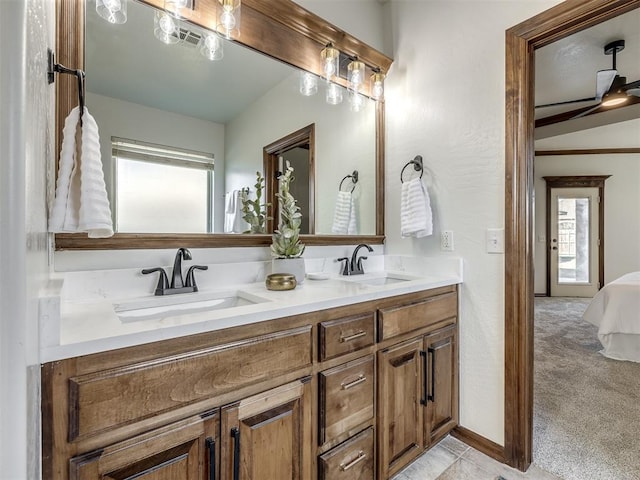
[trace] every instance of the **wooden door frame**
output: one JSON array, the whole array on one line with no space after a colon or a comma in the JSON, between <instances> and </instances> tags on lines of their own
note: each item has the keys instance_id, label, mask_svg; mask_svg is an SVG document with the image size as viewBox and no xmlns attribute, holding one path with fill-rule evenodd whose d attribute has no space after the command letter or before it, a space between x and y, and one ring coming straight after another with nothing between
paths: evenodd
<instances>
[{"instance_id":1,"label":"wooden door frame","mask_svg":"<svg viewBox=\"0 0 640 480\"><path fill-rule=\"evenodd\" d=\"M546 236L547 240L546 253L546 292L547 296L551 296L551 260L549 239L551 238L551 190L554 188L598 188L598 195L599 199L598 206L598 267L599 271L598 280L598 290L604 285L604 255L605 233L604 229L605 219L605 211L604 207L605 197L605 181L612 175L588 175L586 176L546 176L542 177L546 183Z\"/></svg>"},{"instance_id":2,"label":"wooden door frame","mask_svg":"<svg viewBox=\"0 0 640 480\"><path fill-rule=\"evenodd\" d=\"M535 50L567 36L639 7L640 0L566 0L558 5L509 29L506 33L505 164L505 377L504 456L508 464L523 471L528 468L532 460L533 422L533 314L534 280L533 252L534 238L533 212L534 114L534 84Z\"/></svg>"},{"instance_id":3,"label":"wooden door frame","mask_svg":"<svg viewBox=\"0 0 640 480\"><path fill-rule=\"evenodd\" d=\"M315 123L312 123L263 147L263 169L265 177L265 200L270 205L267 210L266 233L273 233L278 224L279 209L276 194L278 190L278 178L280 173L278 169L278 158L283 152L302 145L309 145L309 234L315 234Z\"/></svg>"}]
</instances>

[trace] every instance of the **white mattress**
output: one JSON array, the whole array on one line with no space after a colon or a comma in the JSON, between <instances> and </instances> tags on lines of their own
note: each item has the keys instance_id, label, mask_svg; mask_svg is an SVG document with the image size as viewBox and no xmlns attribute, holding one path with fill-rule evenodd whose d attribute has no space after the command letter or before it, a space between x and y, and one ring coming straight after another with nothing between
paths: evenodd
<instances>
[{"instance_id":1,"label":"white mattress","mask_svg":"<svg viewBox=\"0 0 640 480\"><path fill-rule=\"evenodd\" d=\"M640 272L632 272L621 277L606 285L595 295L583 315L583 319L599 328L598 337L604 348L602 354L613 359L640 362Z\"/></svg>"}]
</instances>

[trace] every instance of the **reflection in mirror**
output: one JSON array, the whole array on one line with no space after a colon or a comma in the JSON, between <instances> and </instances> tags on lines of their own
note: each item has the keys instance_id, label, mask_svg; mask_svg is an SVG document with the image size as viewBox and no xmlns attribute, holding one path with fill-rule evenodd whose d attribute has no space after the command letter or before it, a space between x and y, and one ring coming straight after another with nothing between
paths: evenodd
<instances>
[{"instance_id":1,"label":"reflection in mirror","mask_svg":"<svg viewBox=\"0 0 640 480\"><path fill-rule=\"evenodd\" d=\"M184 21L180 31L181 41L173 45L163 44L154 35L154 8L138 2L129 2L127 23L122 25L109 24L96 15L94 0L89 0L86 11L85 69L87 76L87 104L100 128L101 150L117 231L136 233L224 233L229 214L241 215L241 202L224 202L248 187L250 199L255 197L256 171L264 172L267 184L271 181L265 169L263 148L308 125L315 124L315 147L308 174L296 166L296 186L303 189L297 194L300 207L307 206L306 233L332 234L332 224L340 180L354 170L360 171L360 180L353 194L359 235L374 235L376 231L376 122L375 102L363 96L364 106L357 113L350 109L346 93L342 105L328 105L325 100L326 83L320 79L315 96L301 95L299 71L278 61L223 39L224 56L219 61L209 61L196 46L206 31ZM171 212L177 212L177 221L171 220Z\"/></svg>"}]
</instances>

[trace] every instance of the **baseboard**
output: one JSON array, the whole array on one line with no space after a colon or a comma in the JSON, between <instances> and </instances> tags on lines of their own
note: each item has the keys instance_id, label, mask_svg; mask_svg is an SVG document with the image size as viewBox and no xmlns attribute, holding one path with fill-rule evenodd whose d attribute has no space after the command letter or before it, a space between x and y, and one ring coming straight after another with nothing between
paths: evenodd
<instances>
[{"instance_id":1,"label":"baseboard","mask_svg":"<svg viewBox=\"0 0 640 480\"><path fill-rule=\"evenodd\" d=\"M549 296L545 293L534 293L534 297L546 297Z\"/></svg>"},{"instance_id":2,"label":"baseboard","mask_svg":"<svg viewBox=\"0 0 640 480\"><path fill-rule=\"evenodd\" d=\"M455 437L471 447L503 463L506 463L504 452L504 447L470 430L464 427L458 426L450 433Z\"/></svg>"}]
</instances>

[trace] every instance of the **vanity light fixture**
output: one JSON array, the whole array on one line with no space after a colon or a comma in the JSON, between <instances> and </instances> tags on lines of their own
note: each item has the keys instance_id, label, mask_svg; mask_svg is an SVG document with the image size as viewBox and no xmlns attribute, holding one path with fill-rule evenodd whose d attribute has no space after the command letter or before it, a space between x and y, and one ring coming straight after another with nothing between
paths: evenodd
<instances>
[{"instance_id":1,"label":"vanity light fixture","mask_svg":"<svg viewBox=\"0 0 640 480\"><path fill-rule=\"evenodd\" d=\"M156 10L154 16L154 36L159 40L166 44L175 44L180 41L179 30L179 21L167 12L160 10Z\"/></svg>"},{"instance_id":2,"label":"vanity light fixture","mask_svg":"<svg viewBox=\"0 0 640 480\"><path fill-rule=\"evenodd\" d=\"M371 91L372 97L376 100L381 100L384 95L384 83L385 75L379 69L375 69L373 73L370 78L371 84Z\"/></svg>"},{"instance_id":3,"label":"vanity light fixture","mask_svg":"<svg viewBox=\"0 0 640 480\"><path fill-rule=\"evenodd\" d=\"M325 99L327 103L331 105L335 105L340 104L343 100L343 96L342 87L337 84L333 83L328 83L327 85Z\"/></svg>"},{"instance_id":4,"label":"vanity light fixture","mask_svg":"<svg viewBox=\"0 0 640 480\"><path fill-rule=\"evenodd\" d=\"M357 59L357 57L349 63L347 69L347 75L348 87L350 91L359 92L365 80L365 64Z\"/></svg>"},{"instance_id":5,"label":"vanity light fixture","mask_svg":"<svg viewBox=\"0 0 640 480\"><path fill-rule=\"evenodd\" d=\"M183 10L193 10L193 0L165 0L164 5L164 9L176 18L179 19L184 18Z\"/></svg>"},{"instance_id":6,"label":"vanity light fixture","mask_svg":"<svg viewBox=\"0 0 640 480\"><path fill-rule=\"evenodd\" d=\"M321 55L323 66L323 76L327 81L331 81L333 78L339 74L339 61L340 53L338 49L334 48L332 43L328 43L325 48L321 51Z\"/></svg>"},{"instance_id":7,"label":"vanity light fixture","mask_svg":"<svg viewBox=\"0 0 640 480\"><path fill-rule=\"evenodd\" d=\"M98 15L110 23L117 24L124 24L127 20L127 0L96 0L96 11Z\"/></svg>"},{"instance_id":8,"label":"vanity light fixture","mask_svg":"<svg viewBox=\"0 0 640 480\"><path fill-rule=\"evenodd\" d=\"M216 29L220 35L228 39L232 38L232 35L236 37L240 35L240 24L241 0L216 0Z\"/></svg>"},{"instance_id":9,"label":"vanity light fixture","mask_svg":"<svg viewBox=\"0 0 640 480\"><path fill-rule=\"evenodd\" d=\"M210 32L204 32L197 44L198 51L207 59L213 61L222 60L224 53L222 39L216 33Z\"/></svg>"},{"instance_id":10,"label":"vanity light fixture","mask_svg":"<svg viewBox=\"0 0 640 480\"><path fill-rule=\"evenodd\" d=\"M314 74L304 71L300 71L300 77L299 90L302 95L307 96L311 96L316 94L318 90L318 83L317 78Z\"/></svg>"}]
</instances>

